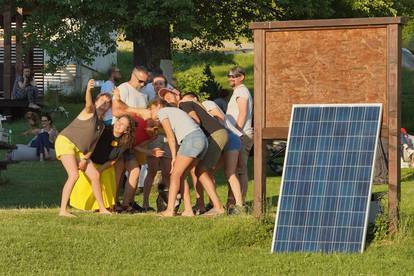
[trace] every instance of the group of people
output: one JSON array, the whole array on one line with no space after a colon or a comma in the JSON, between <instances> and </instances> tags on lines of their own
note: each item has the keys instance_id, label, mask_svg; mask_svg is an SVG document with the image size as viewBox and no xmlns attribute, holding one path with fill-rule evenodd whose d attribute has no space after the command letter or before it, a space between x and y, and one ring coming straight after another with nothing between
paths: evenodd
<instances>
[{"instance_id":1,"label":"group of people","mask_svg":"<svg viewBox=\"0 0 414 276\"><path fill-rule=\"evenodd\" d=\"M184 202L181 216L194 216L195 214L216 215L225 213L236 214L243 212L248 182L247 163L252 143L252 118L253 106L251 94L244 84L245 72L241 67L234 67L229 71L228 79L233 91L226 110L222 110L214 101L200 101L195 93L180 94L176 83L169 84L166 78L159 69L149 73L145 68L137 66L133 69L129 81L116 86L116 82L121 78L118 68L111 68L109 80L104 83L96 100L92 99L93 80L89 80L85 94L85 106L79 115L58 136L55 143L56 156L62 163L68 176L63 188L60 210L60 216L73 216L68 210L68 203L77 208L82 209L98 210L101 214L109 214L113 211L130 213L154 211L149 202L149 197L156 173L161 170L162 182L168 190L165 209L159 215L169 217L176 215L179 199ZM227 203L223 204L216 191L215 174L223 166L229 189ZM138 205L134 199L141 167L145 164L149 167L144 183L142 206ZM196 192L196 203L193 207L187 177L190 176ZM122 203L117 199L124 184ZM209 204L204 202L204 191L208 194Z\"/></svg>"}]
</instances>

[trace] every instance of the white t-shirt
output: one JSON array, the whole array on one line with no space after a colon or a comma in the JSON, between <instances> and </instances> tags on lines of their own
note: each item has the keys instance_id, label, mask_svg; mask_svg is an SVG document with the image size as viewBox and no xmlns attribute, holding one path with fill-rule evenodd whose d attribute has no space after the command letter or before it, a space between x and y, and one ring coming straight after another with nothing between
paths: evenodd
<instances>
[{"instance_id":1,"label":"white t-shirt","mask_svg":"<svg viewBox=\"0 0 414 276\"><path fill-rule=\"evenodd\" d=\"M180 145L185 136L196 130L200 128L188 114L180 109L175 107L163 107L158 112L158 116L161 123L164 119L168 119L175 135L177 141Z\"/></svg>"},{"instance_id":2,"label":"white t-shirt","mask_svg":"<svg viewBox=\"0 0 414 276\"><path fill-rule=\"evenodd\" d=\"M122 101L126 104L131 107L138 108L147 108L148 104L148 96L131 86L128 82L125 82L118 86L120 93L121 102Z\"/></svg>"},{"instance_id":3,"label":"white t-shirt","mask_svg":"<svg viewBox=\"0 0 414 276\"><path fill-rule=\"evenodd\" d=\"M202 103L202 104L207 111L209 112L214 109L216 109L221 113L222 113L225 120L224 124L227 129L231 131L239 137L243 135L230 121L228 118L228 117L217 104L213 101L208 100L203 102Z\"/></svg>"},{"instance_id":4,"label":"white t-shirt","mask_svg":"<svg viewBox=\"0 0 414 276\"><path fill-rule=\"evenodd\" d=\"M104 82L104 83L101 87L100 93L107 93L112 95L113 92L112 92L115 87L115 84L110 80L108 80ZM104 117L104 121L110 120L113 118L112 109L113 108L109 108L107 112L105 113Z\"/></svg>"},{"instance_id":5,"label":"white t-shirt","mask_svg":"<svg viewBox=\"0 0 414 276\"><path fill-rule=\"evenodd\" d=\"M248 103L247 112L247 116L246 121L243 128L243 132L248 135L252 135L253 134L252 123L253 109L253 105L252 98L249 91L245 85L243 84L242 84L235 88L228 104L227 112L226 113L230 122L234 125L236 125L237 119L239 114L239 110L237 102L237 98L241 97L247 99L247 105Z\"/></svg>"}]
</instances>

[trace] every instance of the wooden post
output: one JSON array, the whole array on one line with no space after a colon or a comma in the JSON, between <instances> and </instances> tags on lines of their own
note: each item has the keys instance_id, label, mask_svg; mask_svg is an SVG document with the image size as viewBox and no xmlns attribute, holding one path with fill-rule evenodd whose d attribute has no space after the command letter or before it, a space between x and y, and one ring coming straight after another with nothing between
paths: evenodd
<instances>
[{"instance_id":1,"label":"wooden post","mask_svg":"<svg viewBox=\"0 0 414 276\"><path fill-rule=\"evenodd\" d=\"M398 230L401 189L400 182L400 159L401 161L400 150L401 108L401 80L400 76L401 60L401 25L395 24L387 25L388 49L387 77L388 81L387 93L388 107L388 117L389 135L388 133L389 145L388 149L389 157L389 193L388 197L389 217L390 224L389 226L389 230L392 234Z\"/></svg>"},{"instance_id":2,"label":"wooden post","mask_svg":"<svg viewBox=\"0 0 414 276\"><path fill-rule=\"evenodd\" d=\"M254 30L254 41L255 45L254 50L254 114L254 188L254 216L259 217L263 215L266 198L266 181L265 166L263 166L263 161L264 157L263 152L264 145L263 140L262 130L264 127L265 117L264 119L265 95L265 49L265 30Z\"/></svg>"},{"instance_id":3,"label":"wooden post","mask_svg":"<svg viewBox=\"0 0 414 276\"><path fill-rule=\"evenodd\" d=\"M11 88L12 90L11 83L11 41L11 8L9 4L6 4L3 9L3 15L4 37L4 51L3 78L3 82L4 98L9 99L11 98Z\"/></svg>"},{"instance_id":4,"label":"wooden post","mask_svg":"<svg viewBox=\"0 0 414 276\"><path fill-rule=\"evenodd\" d=\"M23 24L23 9L21 8L17 8L16 19L16 30L15 28L16 36L16 67L15 65L16 72L16 76L22 73L23 65L23 34L22 30Z\"/></svg>"}]
</instances>

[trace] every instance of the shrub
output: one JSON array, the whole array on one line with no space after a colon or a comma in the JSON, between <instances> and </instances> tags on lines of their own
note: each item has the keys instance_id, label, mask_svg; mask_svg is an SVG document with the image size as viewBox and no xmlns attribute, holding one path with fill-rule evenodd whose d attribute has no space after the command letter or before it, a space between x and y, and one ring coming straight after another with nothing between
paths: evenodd
<instances>
[{"instance_id":1,"label":"shrub","mask_svg":"<svg viewBox=\"0 0 414 276\"><path fill-rule=\"evenodd\" d=\"M201 91L206 93L209 95L209 99L214 99L218 97L219 92L222 88L220 84L215 80L215 76L212 72L209 64L208 64L204 67L203 74L205 77L203 84L201 88Z\"/></svg>"},{"instance_id":2,"label":"shrub","mask_svg":"<svg viewBox=\"0 0 414 276\"><path fill-rule=\"evenodd\" d=\"M200 101L204 100L208 98L208 94L201 92L201 88L202 88L204 83L207 79L200 67L195 67L195 68L182 72L177 73L176 76L178 82L179 90L183 93L185 93L192 92L198 95L200 99Z\"/></svg>"},{"instance_id":3,"label":"shrub","mask_svg":"<svg viewBox=\"0 0 414 276\"><path fill-rule=\"evenodd\" d=\"M209 64L206 64L203 70L201 67L196 67L186 71L177 73L176 77L177 79L179 88L182 93L192 92L198 95L200 101L208 99L212 99L216 98L222 86L215 80L215 76L212 72Z\"/></svg>"}]
</instances>

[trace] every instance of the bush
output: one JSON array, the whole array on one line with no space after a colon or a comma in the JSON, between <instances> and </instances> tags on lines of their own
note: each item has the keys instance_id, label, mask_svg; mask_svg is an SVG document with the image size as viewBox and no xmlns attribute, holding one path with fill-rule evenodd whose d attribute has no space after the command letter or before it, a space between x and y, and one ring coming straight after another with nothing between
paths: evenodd
<instances>
[{"instance_id":1,"label":"bush","mask_svg":"<svg viewBox=\"0 0 414 276\"><path fill-rule=\"evenodd\" d=\"M182 93L192 92L198 95L200 101L208 99L213 99L217 97L219 92L221 89L221 85L215 80L215 76L212 72L209 64L206 64L203 70L199 67L194 68L186 71L177 73L176 77L177 79L179 88Z\"/></svg>"},{"instance_id":2,"label":"bush","mask_svg":"<svg viewBox=\"0 0 414 276\"><path fill-rule=\"evenodd\" d=\"M206 93L209 95L209 99L214 99L218 97L219 93L219 92L222 88L220 84L215 80L215 76L212 72L209 64L207 64L204 69L202 74L206 77L201 88L201 91Z\"/></svg>"},{"instance_id":3,"label":"bush","mask_svg":"<svg viewBox=\"0 0 414 276\"><path fill-rule=\"evenodd\" d=\"M200 99L200 101L207 99L209 95L203 92L201 92L201 88L203 87L205 81L207 81L207 76L204 75L203 72L200 67L195 67L195 68L182 72L177 73L176 76L178 82L179 90L183 93L193 92L193 93L197 94Z\"/></svg>"}]
</instances>

